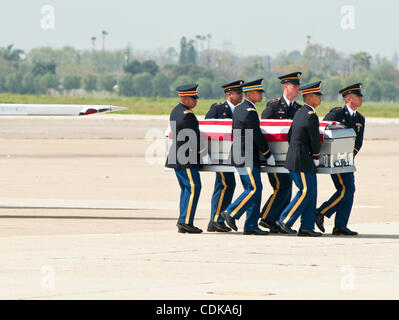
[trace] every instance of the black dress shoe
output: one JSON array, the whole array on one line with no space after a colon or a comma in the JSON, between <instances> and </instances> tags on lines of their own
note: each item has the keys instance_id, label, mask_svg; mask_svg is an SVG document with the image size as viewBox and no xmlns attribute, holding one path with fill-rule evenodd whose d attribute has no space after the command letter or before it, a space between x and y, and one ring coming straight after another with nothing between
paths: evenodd
<instances>
[{"instance_id":1,"label":"black dress shoe","mask_svg":"<svg viewBox=\"0 0 399 320\"><path fill-rule=\"evenodd\" d=\"M349 229L350 228L344 227L334 227L332 234L335 235L339 235L354 236L358 235L358 233Z\"/></svg>"},{"instance_id":2,"label":"black dress shoe","mask_svg":"<svg viewBox=\"0 0 399 320\"><path fill-rule=\"evenodd\" d=\"M261 226L265 228L268 228L270 233L286 233L274 222L270 222L261 219L259 222L259 226Z\"/></svg>"},{"instance_id":3,"label":"black dress shoe","mask_svg":"<svg viewBox=\"0 0 399 320\"><path fill-rule=\"evenodd\" d=\"M262 227L270 229L271 227L271 226L266 220L260 219L259 224L259 226L263 226Z\"/></svg>"},{"instance_id":4,"label":"black dress shoe","mask_svg":"<svg viewBox=\"0 0 399 320\"><path fill-rule=\"evenodd\" d=\"M317 237L322 236L322 233L318 232L313 231L315 230L310 230L302 229L300 228L298 232L298 236L304 236L313 237Z\"/></svg>"},{"instance_id":5,"label":"black dress shoe","mask_svg":"<svg viewBox=\"0 0 399 320\"><path fill-rule=\"evenodd\" d=\"M318 228L318 229L324 233L325 232L324 223L324 214L323 216L317 208L316 213L316 219L315 221Z\"/></svg>"},{"instance_id":6,"label":"black dress shoe","mask_svg":"<svg viewBox=\"0 0 399 320\"><path fill-rule=\"evenodd\" d=\"M178 232L181 233L201 233L204 232L200 229L191 224L187 224L179 222L175 225L178 227Z\"/></svg>"},{"instance_id":7,"label":"black dress shoe","mask_svg":"<svg viewBox=\"0 0 399 320\"><path fill-rule=\"evenodd\" d=\"M280 227L283 232L283 233L290 234L296 234L297 232L297 231L292 229L283 222L281 221L276 221L276 225Z\"/></svg>"},{"instance_id":8,"label":"black dress shoe","mask_svg":"<svg viewBox=\"0 0 399 320\"><path fill-rule=\"evenodd\" d=\"M262 230L258 228L259 229L249 230L244 230L243 234L246 235L263 235L261 236L267 235L270 233L267 231Z\"/></svg>"},{"instance_id":9,"label":"black dress shoe","mask_svg":"<svg viewBox=\"0 0 399 320\"><path fill-rule=\"evenodd\" d=\"M272 224L269 232L272 233L276 234L281 233L286 233L281 229L282 228L275 223L277 222L273 222ZM296 231L291 229L289 230L292 230L290 231L295 233Z\"/></svg>"},{"instance_id":10,"label":"black dress shoe","mask_svg":"<svg viewBox=\"0 0 399 320\"><path fill-rule=\"evenodd\" d=\"M218 222L210 221L208 225L207 230L209 232L228 232L232 230L228 227L222 222Z\"/></svg>"},{"instance_id":11,"label":"black dress shoe","mask_svg":"<svg viewBox=\"0 0 399 320\"><path fill-rule=\"evenodd\" d=\"M239 230L238 229L235 223L235 219L230 216L226 210L220 214L222 215L222 216L229 227L235 231Z\"/></svg>"}]
</instances>

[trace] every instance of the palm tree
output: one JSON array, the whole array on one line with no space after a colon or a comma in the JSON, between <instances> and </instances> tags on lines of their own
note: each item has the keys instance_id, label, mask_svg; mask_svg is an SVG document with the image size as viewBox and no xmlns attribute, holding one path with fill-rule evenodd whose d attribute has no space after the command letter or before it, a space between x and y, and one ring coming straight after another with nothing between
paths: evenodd
<instances>
[{"instance_id":1,"label":"palm tree","mask_svg":"<svg viewBox=\"0 0 399 320\"><path fill-rule=\"evenodd\" d=\"M196 42L195 40L196 46L196 48L199 52L200 47L199 49L199 40L200 42L202 38L201 35L197 35L195 36Z\"/></svg>"},{"instance_id":2,"label":"palm tree","mask_svg":"<svg viewBox=\"0 0 399 320\"><path fill-rule=\"evenodd\" d=\"M11 44L6 47L0 48L0 56L4 58L3 59L10 62L14 67L18 68L19 63L21 59L21 55L24 54L24 51L20 49L13 49L14 44Z\"/></svg>"},{"instance_id":3,"label":"palm tree","mask_svg":"<svg viewBox=\"0 0 399 320\"><path fill-rule=\"evenodd\" d=\"M204 35L202 36L201 37L201 41L202 39L201 44L201 53L204 49L204 41L206 40L206 36Z\"/></svg>"}]
</instances>

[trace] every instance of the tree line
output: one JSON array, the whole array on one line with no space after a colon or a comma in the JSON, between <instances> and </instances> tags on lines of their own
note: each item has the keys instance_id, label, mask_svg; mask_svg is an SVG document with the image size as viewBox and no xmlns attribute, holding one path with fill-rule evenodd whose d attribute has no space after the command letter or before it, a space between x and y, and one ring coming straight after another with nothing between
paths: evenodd
<instances>
[{"instance_id":1,"label":"tree line","mask_svg":"<svg viewBox=\"0 0 399 320\"><path fill-rule=\"evenodd\" d=\"M223 95L222 84L239 79L246 81L265 78L265 89L267 98L273 98L281 95L281 86L278 79L279 75L296 71L303 71L302 84L319 80L323 80L322 89L327 100L339 100L338 90L350 84L362 81L366 100L374 101L399 101L399 74L398 67L399 59L396 53L391 59L377 56L373 57L364 51L348 55L339 52L334 49L316 44L308 44L304 51L283 52L275 56L254 56L240 57L229 51L210 49L209 36L198 36L194 39L181 38L178 50L171 48L158 52L143 52L129 48L112 51L80 50L70 47L59 49L47 47L35 48L27 53L11 45L0 48L0 92L7 92L23 94L69 94L77 90L94 93L101 91L124 96L155 97L175 97L174 88L182 84L195 82L199 84L200 97L211 99L221 99ZM208 40L207 49L200 41Z\"/></svg>"}]
</instances>

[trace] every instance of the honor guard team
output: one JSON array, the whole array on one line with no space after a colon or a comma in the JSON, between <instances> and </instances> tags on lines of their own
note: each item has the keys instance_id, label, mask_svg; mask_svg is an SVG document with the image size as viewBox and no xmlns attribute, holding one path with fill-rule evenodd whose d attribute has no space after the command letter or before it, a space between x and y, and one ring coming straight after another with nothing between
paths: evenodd
<instances>
[{"instance_id":1,"label":"honor guard team","mask_svg":"<svg viewBox=\"0 0 399 320\"><path fill-rule=\"evenodd\" d=\"M290 173L268 173L268 179L273 190L265 204L261 208L262 188L259 154L264 155L267 166L275 166L275 159L261 130L256 104L262 102L264 92L262 79L249 82L238 80L222 86L226 97L225 102L212 104L204 119L232 119L233 141L230 153L230 164L235 166L244 190L233 202L236 183L234 172L217 172L211 203L210 221L207 228L207 232L224 232L237 231L236 221L246 212L243 235L266 235L270 233L296 234L300 236L318 237L323 234L314 230L315 225L324 233L324 217L331 218L335 213L333 235L345 235L354 236L358 234L347 227L354 199L355 181L353 172L330 175L337 191L317 209L317 181L316 168L319 164L321 143L319 137L319 120L315 109L320 105L322 96L320 81L300 87L301 72L295 72L279 77L284 94L279 98L266 102L266 107L261 115L261 119L293 119L288 136L289 145L285 165ZM166 167L174 169L181 191L177 227L179 233L200 233L203 231L194 225L195 213L201 190L201 181L199 171L201 165L210 163L207 147L200 138L199 123L192 109L196 107L198 97L198 84L189 84L175 88L181 101L170 113L170 124L172 136L172 143L166 161ZM333 108L322 120L338 121L355 130L356 134L354 149L355 156L359 153L363 140L366 119L356 110L362 106L361 83L358 83L339 90L346 104L342 107ZM292 226L300 216L300 230L293 230ZM292 181L297 186L298 192L292 200ZM295 101L300 91L305 103L302 105ZM250 131L250 143L246 143L248 131ZM259 226L269 229L269 231L261 230Z\"/></svg>"}]
</instances>

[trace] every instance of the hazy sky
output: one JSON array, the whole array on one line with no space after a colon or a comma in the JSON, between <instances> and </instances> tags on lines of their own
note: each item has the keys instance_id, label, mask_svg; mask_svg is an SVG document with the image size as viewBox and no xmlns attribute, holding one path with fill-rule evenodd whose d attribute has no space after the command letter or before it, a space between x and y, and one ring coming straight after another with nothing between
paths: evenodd
<instances>
[{"instance_id":1,"label":"hazy sky","mask_svg":"<svg viewBox=\"0 0 399 320\"><path fill-rule=\"evenodd\" d=\"M238 55L260 54L265 55L274 55L282 51L303 50L306 45L306 36L311 35L311 42L335 48L341 52L352 53L364 50L374 55L378 54L391 58L395 50L399 50L398 32L399 28L399 2L391 0L350 0L327 1L305 0L299 1L289 0L275 1L261 0L208 0L194 1L172 0L111 0L21 0L7 1L3 0L0 5L1 11L0 25L1 29L0 46L12 44L25 50L40 46L51 46L59 48L68 45L81 49L87 49L91 47L90 37L97 36L97 48L101 49L101 31L106 30L109 34L106 39L106 49L124 49L129 43L133 50L153 50L172 47L179 49L179 42L182 35L192 39L198 34L204 35L211 34L211 48L228 48ZM50 5L54 10L54 28L47 10L41 12L44 5ZM44 30L43 25L51 29ZM350 6L348 11L344 6Z\"/></svg>"}]
</instances>

